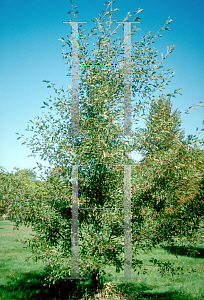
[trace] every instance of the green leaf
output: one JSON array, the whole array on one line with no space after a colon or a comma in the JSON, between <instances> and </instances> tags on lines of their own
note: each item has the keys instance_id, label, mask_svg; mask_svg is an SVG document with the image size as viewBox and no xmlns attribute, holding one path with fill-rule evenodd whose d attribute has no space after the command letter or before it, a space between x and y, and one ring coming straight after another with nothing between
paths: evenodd
<instances>
[{"instance_id":1,"label":"green leaf","mask_svg":"<svg viewBox=\"0 0 204 300\"><path fill-rule=\"evenodd\" d=\"M144 10L140 8L139 8L137 12L138 13L142 12Z\"/></svg>"},{"instance_id":2,"label":"green leaf","mask_svg":"<svg viewBox=\"0 0 204 300\"><path fill-rule=\"evenodd\" d=\"M136 17L135 19L134 17L134 21L139 21L137 22L141 21L141 18L140 17Z\"/></svg>"}]
</instances>

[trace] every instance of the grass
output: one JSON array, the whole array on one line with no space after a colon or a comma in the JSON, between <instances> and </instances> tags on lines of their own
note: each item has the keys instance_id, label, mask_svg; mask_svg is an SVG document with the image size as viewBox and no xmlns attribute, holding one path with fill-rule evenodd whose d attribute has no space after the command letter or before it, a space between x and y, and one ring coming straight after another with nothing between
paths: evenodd
<instances>
[{"instance_id":1,"label":"grass","mask_svg":"<svg viewBox=\"0 0 204 300\"><path fill-rule=\"evenodd\" d=\"M197 247L197 254L193 258L186 248L180 244L175 247L170 248L160 247L148 253L140 253L137 259L144 259L147 268L143 268L138 272L133 272L132 276L135 277L130 280L118 280L113 277L104 277L105 286L98 299L132 299L144 300L149 299L176 300L187 299L185 300L200 299L204 299L204 266L203 262L204 254L204 244L200 243ZM50 288L43 288L42 281L45 274L43 262L25 261L25 257L30 255L30 250L19 241L31 235L32 233L31 229L21 225L19 230L13 230L14 223L8 220L0 220L0 300L27 299L50 299L54 300L67 299L97 299L91 296L92 294L90 282L68 281L64 281ZM149 261L152 257L164 261L174 262L176 267L183 267L183 274L172 275L171 273L162 276L154 266ZM110 267L111 274L114 276L122 276L122 273L118 274L114 269Z\"/></svg>"}]
</instances>

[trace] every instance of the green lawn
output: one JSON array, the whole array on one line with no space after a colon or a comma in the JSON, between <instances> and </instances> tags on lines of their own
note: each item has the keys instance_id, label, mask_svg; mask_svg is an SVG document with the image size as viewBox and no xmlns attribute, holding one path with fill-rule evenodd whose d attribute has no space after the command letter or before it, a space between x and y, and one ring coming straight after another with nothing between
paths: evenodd
<instances>
[{"instance_id":1,"label":"green lawn","mask_svg":"<svg viewBox=\"0 0 204 300\"><path fill-rule=\"evenodd\" d=\"M105 278L106 283L110 282L107 288L112 287L112 295L105 299L138 299L142 300L149 299L160 299L167 300L171 299L175 300L182 299L204 299L204 265L203 261L204 255L204 244L200 243L197 247L198 252L193 258L184 247L180 246L173 249L169 249L159 248L145 254L141 253L138 259L144 259L149 273L144 268L138 273L133 273L133 277L130 281L124 280L117 280L113 278ZM27 299L89 299L89 287L88 282L81 282L76 291L76 283L66 281L50 289L42 287L42 281L44 269L44 264L41 262L25 261L25 257L30 255L30 250L19 241L32 234L32 230L21 225L19 230L13 230L14 223L8 220L0 220L0 300ZM184 274L175 275L167 274L162 276L158 271L149 261L152 257L164 261L175 262L175 267L182 267ZM114 269L110 267L111 273L115 276L122 276L122 274L115 273ZM124 295L119 298L119 294Z\"/></svg>"}]
</instances>

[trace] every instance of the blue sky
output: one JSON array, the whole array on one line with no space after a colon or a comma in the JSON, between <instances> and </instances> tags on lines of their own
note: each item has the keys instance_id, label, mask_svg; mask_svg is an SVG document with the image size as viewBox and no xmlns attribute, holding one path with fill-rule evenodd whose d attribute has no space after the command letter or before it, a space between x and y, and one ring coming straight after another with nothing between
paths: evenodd
<instances>
[{"instance_id":1,"label":"blue sky","mask_svg":"<svg viewBox=\"0 0 204 300\"><path fill-rule=\"evenodd\" d=\"M49 80L55 83L57 87L71 85L71 79L66 76L68 68L61 53L63 43L57 39L71 34L71 25L61 23L69 19L67 14L71 7L70 1L60 0L56 1L22 0L17 1L11 0L0 0L0 38L1 42L0 55L0 165L5 167L10 173L15 166L22 169L36 167L36 161L40 162L39 158L27 157L31 152L25 145L21 145L21 140L17 140L16 132L27 135L26 129L28 121L35 116L43 116L41 106L52 93L42 81ZM165 23L169 16L174 21L169 24L171 31L165 31L162 38L157 38L154 45L159 52L159 61L161 52L166 53L166 46L176 45L175 49L164 62L164 69L173 68L177 73L164 92L172 92L176 89L181 88L182 96L178 95L173 99L173 109L177 108L182 112L192 105L203 101L204 89L203 81L204 75L204 45L203 22L204 4L203 0L182 0L172 1L154 0L142 0L130 1L119 0L113 4L113 8L119 8L119 12L115 12L112 19L122 21L130 11L133 16L134 11L141 7L143 11L139 14L141 21L138 27L142 29L136 33L132 40L134 42L151 31L155 34ZM82 27L89 33L94 24L91 20L105 9L105 0L89 1L78 0L73 3L78 6L79 14L77 21L89 21ZM201 130L204 117L204 107L200 107L196 110L191 110L189 115L185 114L181 115L186 135L196 133L196 126ZM123 33L120 28L117 35L123 38ZM141 157L134 154L133 158L138 159ZM204 138L203 130L199 137Z\"/></svg>"}]
</instances>

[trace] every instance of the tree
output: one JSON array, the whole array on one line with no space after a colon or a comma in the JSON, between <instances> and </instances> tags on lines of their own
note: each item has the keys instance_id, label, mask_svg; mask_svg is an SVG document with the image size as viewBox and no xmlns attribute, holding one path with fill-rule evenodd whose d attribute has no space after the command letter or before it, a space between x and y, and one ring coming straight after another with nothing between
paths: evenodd
<instances>
[{"instance_id":1,"label":"tree","mask_svg":"<svg viewBox=\"0 0 204 300\"><path fill-rule=\"evenodd\" d=\"M143 128L139 129L136 135L136 142L135 147L138 152L142 155L147 156L154 153L159 152L168 151L174 144L185 143L184 139L185 137L185 131L181 127L182 122L180 118L180 114L177 110L172 113L171 111L173 106L170 100L166 100L162 94L161 97L157 99L152 101L149 112L145 120L145 124L147 128Z\"/></svg>"},{"instance_id":2,"label":"tree","mask_svg":"<svg viewBox=\"0 0 204 300\"><path fill-rule=\"evenodd\" d=\"M140 228L140 231L145 232L147 238L145 246L147 248L149 236L151 236L149 247L153 246L156 238L162 241L168 239L172 242L175 237L184 237L191 239L200 225L201 209L204 200L201 195L200 188L203 176L203 166L204 162L203 151L196 146L192 149L189 149L188 138L184 140L185 136L183 131L181 132L180 124L181 124L180 114L175 111L171 112L172 104L162 97L151 103L149 112L145 121L147 128L141 129L136 135L137 139L136 150L145 156L137 170L134 170L133 179L133 206L138 212L137 217L144 215L143 211L145 207L148 211L150 218L142 225L146 227L147 231ZM146 226L152 222L157 226ZM157 219L157 223L152 221ZM192 207L194 208L192 215ZM138 229L133 231L136 233ZM151 237L154 235L155 239Z\"/></svg>"},{"instance_id":3,"label":"tree","mask_svg":"<svg viewBox=\"0 0 204 300\"><path fill-rule=\"evenodd\" d=\"M74 164L79 165L79 207L123 207L123 193L124 169L116 164L133 163L128 154L133 150L136 142L136 135L130 138L120 138L118 135L123 133L122 121L123 117L123 96L125 87L123 81L123 70L109 66L116 60L119 64L120 58L122 41L116 44L116 40L110 41L114 32L111 32L112 2L109 2L106 12L102 12L104 22L100 23L101 15L97 21L99 25L92 29L92 35L97 34L93 32L98 30L98 40L95 46L99 48L93 51L96 55L92 58L88 56L84 39L79 24L79 61L81 66L80 83L80 103L79 128L81 137L73 136L70 127L71 103L71 97L65 95L63 87L58 90L50 81L46 81L54 90L57 95L54 102L51 97L43 104L50 110L48 113L44 112L45 118L30 120L31 128L28 126L27 130L34 133L33 137L26 138L22 144L26 144L32 151L32 156L38 153L42 159L47 160L54 169L48 173L47 180L41 184L33 182L35 188L29 196L18 187L18 191L21 195L21 202L16 199L11 201L8 195L10 205L15 211L19 211L19 222L31 226L36 233L33 239L29 241L35 259L46 259L48 275L45 279L48 284L54 283L66 276L70 276L71 264L70 250L71 246L71 208L72 198L71 191L72 185L71 180L67 180ZM98 287L97 277L105 273L105 268L107 264L115 267L118 273L123 267L123 261L121 257L123 250L122 238L123 234L123 212L121 210L91 211L79 210L80 263L80 275L90 275ZM132 44L132 67L134 71L132 75L132 88L133 96L137 96L138 101L132 109L135 124L144 114L145 107L151 100L156 90L163 90L165 85L169 82L174 73L170 70L158 72L164 59L172 52L174 47L167 48L167 54L160 62L156 61L157 51L149 47L172 20L168 19L166 23L154 37L150 32L138 42ZM150 211L147 201L143 201L138 211L139 199L137 194L133 194L133 201L134 205L132 221L133 225L133 255L137 253L138 240L141 235L141 230L146 231L145 223L157 200L152 198ZM153 235L149 237L148 241L154 245L159 243L159 232L155 230ZM169 153L162 155L159 151L158 160L162 162ZM60 39L71 48L71 40L69 36L67 41ZM136 269L140 263L133 257L133 265ZM179 91L175 90L172 94L164 95L169 99ZM71 53L64 53L64 59L70 58ZM157 210L158 215L164 216L163 210ZM154 227L158 226L161 218L154 222ZM51 113L52 109L57 114L57 119ZM143 173L147 176L150 172L146 169ZM139 186L140 191L143 184L140 179ZM153 161L152 170L157 162ZM143 234L143 242L147 241ZM139 20L136 16L132 21ZM109 15L109 21L105 22L107 17ZM132 32L139 30L135 28ZM135 14L141 11L140 8ZM104 28L106 23L108 28ZM165 235L164 239L169 239Z\"/></svg>"},{"instance_id":4,"label":"tree","mask_svg":"<svg viewBox=\"0 0 204 300\"><path fill-rule=\"evenodd\" d=\"M37 176L36 171L29 168L26 168L21 170L18 168L13 168L17 171L15 171L15 176L21 176L21 175L26 179L28 179L25 181L29 182L30 180L32 181L37 180Z\"/></svg>"},{"instance_id":5,"label":"tree","mask_svg":"<svg viewBox=\"0 0 204 300\"><path fill-rule=\"evenodd\" d=\"M5 205L3 201L3 196L1 192L0 197L0 216L1 216L5 213L6 213L7 210ZM0 166L0 178L2 178L2 175L6 173L7 172L5 168L2 166Z\"/></svg>"},{"instance_id":6,"label":"tree","mask_svg":"<svg viewBox=\"0 0 204 300\"><path fill-rule=\"evenodd\" d=\"M31 207L32 205L30 200L35 193L42 192L40 188L42 184L43 183L37 180L33 182L33 178L36 178L36 171L29 169L25 169L21 170L18 168L13 168L17 171L9 173L5 168L1 168L0 177L0 193L1 205L4 211L5 212L9 212L11 217L15 216L17 215L20 219L25 217L28 213L28 209L26 206L25 202L29 203ZM17 224L21 224L18 221Z\"/></svg>"},{"instance_id":7,"label":"tree","mask_svg":"<svg viewBox=\"0 0 204 300\"><path fill-rule=\"evenodd\" d=\"M195 201L195 199L199 193L199 188L204 172L200 170L198 162L203 165L203 157L199 156L196 159L185 147L173 145L172 148L165 152L147 157L133 173L132 177L133 193L133 205L135 212L135 223L132 219L133 227L133 238L138 239L139 232L143 232L140 238L142 244L144 244L144 234L146 238L144 248L150 248L160 242L168 241L173 243L175 239L184 237L191 241L200 223L201 219L200 209L194 211L194 216L189 209ZM139 217L143 219L142 227L137 228L136 221ZM197 209L203 202L202 198L196 205ZM140 240L137 245L140 246Z\"/></svg>"}]
</instances>

